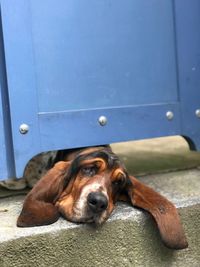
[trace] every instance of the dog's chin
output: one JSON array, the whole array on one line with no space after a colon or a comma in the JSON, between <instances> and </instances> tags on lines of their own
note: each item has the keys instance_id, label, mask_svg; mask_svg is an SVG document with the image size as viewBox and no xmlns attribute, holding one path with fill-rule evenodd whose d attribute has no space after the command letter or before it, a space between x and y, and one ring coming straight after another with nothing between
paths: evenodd
<instances>
[{"instance_id":1,"label":"dog's chin","mask_svg":"<svg viewBox=\"0 0 200 267\"><path fill-rule=\"evenodd\" d=\"M109 217L104 215L106 214L89 214L87 215L82 217L74 216L70 218L69 217L67 218L66 219L72 222L76 223L89 224L93 224L97 226L102 225L108 218Z\"/></svg>"},{"instance_id":2,"label":"dog's chin","mask_svg":"<svg viewBox=\"0 0 200 267\"><path fill-rule=\"evenodd\" d=\"M95 216L91 219L90 223L94 224L98 226L103 224L106 220L107 219L105 219L100 216Z\"/></svg>"}]
</instances>

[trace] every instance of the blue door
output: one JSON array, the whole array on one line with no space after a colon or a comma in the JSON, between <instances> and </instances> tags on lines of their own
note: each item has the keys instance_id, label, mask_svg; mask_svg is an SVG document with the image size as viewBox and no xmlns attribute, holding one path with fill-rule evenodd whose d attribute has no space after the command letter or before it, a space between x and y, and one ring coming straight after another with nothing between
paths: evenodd
<instances>
[{"instance_id":1,"label":"blue door","mask_svg":"<svg viewBox=\"0 0 200 267\"><path fill-rule=\"evenodd\" d=\"M5 56L5 70L7 77L7 87L9 99L14 159L17 176L20 176L27 161L36 154L43 151L110 143L120 141L179 134L187 136L187 130L183 125L181 112L185 112L180 100L186 95L181 88L185 86L185 63L182 55L185 48L181 38L186 38L181 29L182 21L188 14L188 8L193 14L199 20L199 0L192 0L188 6L188 1L154 0L84 0L42 0L1 0L1 15ZM21 134L19 130L21 124L28 124L29 130L26 134ZM200 121L194 114L198 107L197 103L191 112L195 123ZM198 25L189 20L188 25L188 34L191 30L191 25L195 24L195 32ZM200 104L197 98L200 94L195 90L192 97ZM102 115L106 122L103 126L100 120ZM195 61L195 67L194 76L199 68ZM195 33L190 33L190 37L194 38ZM176 42L180 37L180 43ZM189 115L188 121L192 121Z\"/></svg>"}]
</instances>

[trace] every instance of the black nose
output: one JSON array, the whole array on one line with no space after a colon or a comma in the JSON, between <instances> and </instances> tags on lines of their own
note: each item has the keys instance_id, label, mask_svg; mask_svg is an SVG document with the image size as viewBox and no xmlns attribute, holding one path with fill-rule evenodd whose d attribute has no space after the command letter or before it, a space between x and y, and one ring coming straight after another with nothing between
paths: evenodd
<instances>
[{"instance_id":1,"label":"black nose","mask_svg":"<svg viewBox=\"0 0 200 267\"><path fill-rule=\"evenodd\" d=\"M89 194L87 198L87 202L89 207L93 212L98 213L103 211L106 210L106 209L108 205L108 201L106 197L103 193L97 192L93 192Z\"/></svg>"}]
</instances>

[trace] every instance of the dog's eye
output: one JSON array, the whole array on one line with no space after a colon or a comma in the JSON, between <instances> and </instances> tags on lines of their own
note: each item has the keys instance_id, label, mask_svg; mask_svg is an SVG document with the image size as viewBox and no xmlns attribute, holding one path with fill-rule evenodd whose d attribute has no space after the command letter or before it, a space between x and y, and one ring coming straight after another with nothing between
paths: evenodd
<instances>
[{"instance_id":1,"label":"dog's eye","mask_svg":"<svg viewBox=\"0 0 200 267\"><path fill-rule=\"evenodd\" d=\"M121 179L119 179L112 182L113 187L114 186L119 186L123 184L123 180Z\"/></svg>"},{"instance_id":2,"label":"dog's eye","mask_svg":"<svg viewBox=\"0 0 200 267\"><path fill-rule=\"evenodd\" d=\"M119 187L123 185L125 180L125 175L123 173L119 173L117 177L116 176L117 180L116 178L112 183L113 186L115 187Z\"/></svg>"},{"instance_id":3,"label":"dog's eye","mask_svg":"<svg viewBox=\"0 0 200 267\"><path fill-rule=\"evenodd\" d=\"M98 169L96 166L85 166L87 167L83 167L81 170L82 175L86 176L90 176L91 177L95 175L97 173Z\"/></svg>"}]
</instances>

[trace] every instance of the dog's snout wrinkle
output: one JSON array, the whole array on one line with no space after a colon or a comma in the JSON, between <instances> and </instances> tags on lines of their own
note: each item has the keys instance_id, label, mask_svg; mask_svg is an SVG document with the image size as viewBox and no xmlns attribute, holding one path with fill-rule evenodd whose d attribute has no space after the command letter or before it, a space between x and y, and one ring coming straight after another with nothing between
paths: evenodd
<instances>
[{"instance_id":1,"label":"dog's snout wrinkle","mask_svg":"<svg viewBox=\"0 0 200 267\"><path fill-rule=\"evenodd\" d=\"M103 193L99 192L91 192L88 196L87 198L87 202L89 207L92 211L96 213L103 212L108 206L108 202L107 198Z\"/></svg>"}]
</instances>

